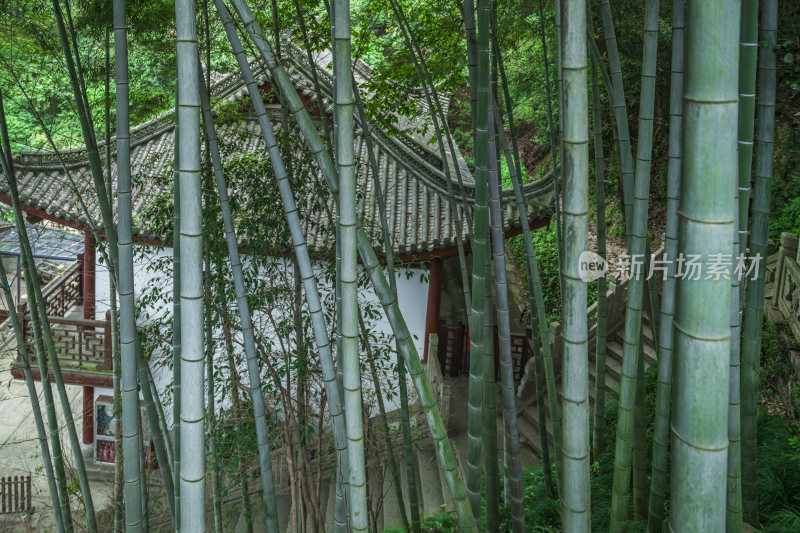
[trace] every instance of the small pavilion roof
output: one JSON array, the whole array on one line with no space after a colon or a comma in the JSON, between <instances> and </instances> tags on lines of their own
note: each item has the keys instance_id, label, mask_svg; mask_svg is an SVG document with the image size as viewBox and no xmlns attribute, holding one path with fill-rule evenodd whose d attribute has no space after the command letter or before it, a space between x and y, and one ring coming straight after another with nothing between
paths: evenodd
<instances>
[{"instance_id":1,"label":"small pavilion roof","mask_svg":"<svg viewBox=\"0 0 800 533\"><path fill-rule=\"evenodd\" d=\"M463 206L462 193L455 175L459 170L466 200L463 235L467 234L466 220L471 217L474 201L474 180L460 153L440 152L428 120L398 117L394 125L401 133L387 133L373 127L371 131L394 251L396 256L449 255L456 244L457 219L453 215L450 202ZM85 204L94 225L101 219L85 148L58 151L22 151L15 159L21 201L29 214L81 229L90 227L80 201ZM175 140L174 110L131 129L131 154L134 213L144 213L155 200L171 193L164 180L153 178L171 175ZM282 64L301 95L315 102L316 97L311 69L316 69L326 114L331 114L333 106L330 51L315 52L313 64L309 64L305 51L291 42L283 46ZM362 222L377 248L381 250L380 221L363 128L357 124L354 143L357 160L357 188L361 198L358 207ZM523 186L528 219L534 227L545 224L552 212L553 200L552 174ZM250 117L241 121L216 123L217 137L243 139L240 149L252 153L266 153L257 123ZM316 252L331 248L333 237L327 213L334 210L317 209L314 213L305 212L303 218L309 247ZM238 71L218 79L212 89L215 104L245 98L248 92ZM513 198L513 191L503 190L505 231L513 231L520 226ZM146 221L134 216L134 233L143 241L170 242L171 236L152 234ZM358 60L353 70L359 87L372 76L371 68ZM270 73L253 60L254 74L260 85L270 82ZM8 182L0 180L0 201L8 201ZM273 119L281 115L279 106L268 106ZM428 117L425 104L418 100L419 116ZM112 179L116 182L116 162L112 155ZM105 154L105 143L98 142L100 154ZM111 154L116 152L116 139L112 138ZM64 167L68 169L76 187L71 184ZM448 173L451 181L452 197L448 189ZM299 206L312 203L299 198Z\"/></svg>"}]
</instances>

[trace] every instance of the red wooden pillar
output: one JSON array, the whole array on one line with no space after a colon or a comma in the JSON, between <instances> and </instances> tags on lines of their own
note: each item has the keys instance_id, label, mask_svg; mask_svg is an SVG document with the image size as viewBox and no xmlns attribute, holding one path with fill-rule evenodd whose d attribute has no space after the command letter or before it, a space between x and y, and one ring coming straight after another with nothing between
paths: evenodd
<instances>
[{"instance_id":1,"label":"red wooden pillar","mask_svg":"<svg viewBox=\"0 0 800 533\"><path fill-rule=\"evenodd\" d=\"M83 293L83 313L84 319L95 320L95 283L96 279L95 272L95 245L92 233L87 230L84 235L84 244L83 263L82 267L83 273L82 285ZM82 440L84 444L91 444L94 440L94 387L83 386L83 425Z\"/></svg>"},{"instance_id":2,"label":"red wooden pillar","mask_svg":"<svg viewBox=\"0 0 800 533\"><path fill-rule=\"evenodd\" d=\"M94 387L84 386L83 389L83 423L82 438L83 444L91 444L94 439Z\"/></svg>"},{"instance_id":3,"label":"red wooden pillar","mask_svg":"<svg viewBox=\"0 0 800 533\"><path fill-rule=\"evenodd\" d=\"M429 270L430 276L428 292L426 322L424 344L423 363L426 363L428 358L428 348L429 334L437 332L439 318L441 299L443 262L441 258L435 258L431 261Z\"/></svg>"},{"instance_id":4,"label":"red wooden pillar","mask_svg":"<svg viewBox=\"0 0 800 533\"><path fill-rule=\"evenodd\" d=\"M95 253L94 240L91 232L87 230L84 236L83 271L83 299L84 319L95 320Z\"/></svg>"}]
</instances>

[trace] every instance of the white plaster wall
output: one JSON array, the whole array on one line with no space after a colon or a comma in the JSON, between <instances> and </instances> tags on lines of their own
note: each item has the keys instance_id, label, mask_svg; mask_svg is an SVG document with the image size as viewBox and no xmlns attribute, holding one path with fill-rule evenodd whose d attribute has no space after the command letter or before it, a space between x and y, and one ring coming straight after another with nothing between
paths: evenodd
<instances>
[{"instance_id":1,"label":"white plaster wall","mask_svg":"<svg viewBox=\"0 0 800 533\"><path fill-rule=\"evenodd\" d=\"M399 268L397 274L397 284L399 305L421 359L422 357L427 307L428 281L429 277L426 270L421 268ZM171 263L172 249L141 245L136 245L134 257L134 275L135 293L138 297L144 287L161 286L170 295L172 290L172 278L161 275L151 266L160 261L166 261ZM96 319L103 319L110 304L109 272L105 265L100 262L99 252L96 267ZM153 374L159 392L162 398L172 381L172 373L162 368L155 368ZM148 314L153 317L171 313L171 304L158 308L151 306L141 315ZM391 326L382 314L382 319L372 326L375 331L391 335ZM370 287L359 294L363 297L379 305L377 297ZM318 276L319 287L322 293L332 291L332 286L324 284ZM373 388L369 374L362 377L366 391ZM111 394L111 389L99 389L95 389L95 398L101 394ZM391 410L399 406L394 400L386 403L387 410ZM172 409L165 406L165 413L170 426Z\"/></svg>"}]
</instances>

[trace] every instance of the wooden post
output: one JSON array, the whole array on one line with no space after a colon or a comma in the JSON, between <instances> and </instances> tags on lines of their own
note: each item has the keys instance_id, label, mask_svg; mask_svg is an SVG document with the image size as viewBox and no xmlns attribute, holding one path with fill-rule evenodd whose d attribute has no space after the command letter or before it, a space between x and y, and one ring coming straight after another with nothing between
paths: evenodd
<instances>
[{"instance_id":1,"label":"wooden post","mask_svg":"<svg viewBox=\"0 0 800 533\"><path fill-rule=\"evenodd\" d=\"M438 329L438 324L441 300L443 263L441 258L435 258L431 261L429 270L430 274L427 303L427 308L425 332L424 345L424 358L423 363L427 363L429 337L431 333L436 333Z\"/></svg>"},{"instance_id":2,"label":"wooden post","mask_svg":"<svg viewBox=\"0 0 800 533\"><path fill-rule=\"evenodd\" d=\"M83 386L83 425L82 438L83 444L92 444L94 440L94 388L89 386Z\"/></svg>"},{"instance_id":3,"label":"wooden post","mask_svg":"<svg viewBox=\"0 0 800 533\"><path fill-rule=\"evenodd\" d=\"M95 254L94 240L91 232L87 230L84 235L83 272L82 289L83 287L83 300L84 318L91 320L95 319Z\"/></svg>"},{"instance_id":4,"label":"wooden post","mask_svg":"<svg viewBox=\"0 0 800 533\"><path fill-rule=\"evenodd\" d=\"M104 329L104 356L103 369L109 371L113 370L112 351L112 332L111 315L110 310L106 311Z\"/></svg>"}]
</instances>

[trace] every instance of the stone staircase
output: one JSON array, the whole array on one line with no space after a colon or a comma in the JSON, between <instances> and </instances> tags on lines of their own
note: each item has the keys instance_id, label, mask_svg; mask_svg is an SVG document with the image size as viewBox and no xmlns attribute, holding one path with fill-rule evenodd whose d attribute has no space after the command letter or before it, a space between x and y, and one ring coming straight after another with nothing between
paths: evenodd
<instances>
[{"instance_id":1,"label":"stone staircase","mask_svg":"<svg viewBox=\"0 0 800 533\"><path fill-rule=\"evenodd\" d=\"M538 409L535 390L535 385L527 387L524 395L520 395L520 402L518 406L518 422L521 444L528 446L537 456L541 452ZM619 394L621 369L624 345L624 326L608 333L607 342L605 386L606 393ZM645 363L646 368L656 363L656 349L649 315L645 313L643 317L643 332ZM590 409L594 410L596 373L594 336L590 339L589 360L589 391ZM548 440L550 444L552 454L553 438L549 404L545 401L545 410L547 421ZM559 404L561 400L561 373L556 372L556 384L559 394Z\"/></svg>"},{"instance_id":2,"label":"stone staircase","mask_svg":"<svg viewBox=\"0 0 800 533\"><path fill-rule=\"evenodd\" d=\"M607 334L605 390L615 396L619 394L622 361L624 348L624 325L628 280L610 280L606 298L607 310ZM538 455L541 453L539 413L537 399L533 361L529 361L518 389L518 421L521 443ZM589 329L589 391L590 409L594 409L595 395L596 365L595 360L597 303L588 307L587 314ZM642 323L643 345L645 368L655 364L657 359L657 341L654 337L651 317L644 307ZM551 324L550 332L556 387L559 394L559 406L561 402L561 355L562 351L561 326L557 321ZM552 452L553 438L549 404L545 390L545 412L548 437ZM662 248L653 255L659 257L664 253Z\"/></svg>"}]
</instances>

